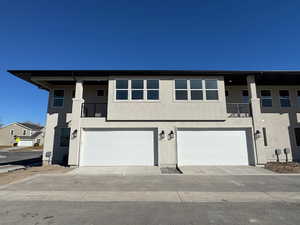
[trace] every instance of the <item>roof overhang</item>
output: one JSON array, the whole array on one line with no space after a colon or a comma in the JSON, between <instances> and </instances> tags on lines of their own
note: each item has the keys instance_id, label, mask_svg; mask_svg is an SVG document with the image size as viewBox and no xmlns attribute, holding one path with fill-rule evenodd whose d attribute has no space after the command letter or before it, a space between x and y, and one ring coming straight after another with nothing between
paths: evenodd
<instances>
[{"instance_id":1,"label":"roof overhang","mask_svg":"<svg viewBox=\"0 0 300 225\"><path fill-rule=\"evenodd\" d=\"M255 75L257 83L263 85L300 85L300 71L282 71L284 70L276 71L254 71L228 70L8 70L8 72L19 78L31 83L43 89L49 90L51 87L51 82L58 82L61 84L74 84L78 77L87 77L92 78L94 77L106 79L110 76L141 76L139 75L156 76L224 76L225 82L231 81L232 84L245 84L247 75Z\"/></svg>"}]
</instances>

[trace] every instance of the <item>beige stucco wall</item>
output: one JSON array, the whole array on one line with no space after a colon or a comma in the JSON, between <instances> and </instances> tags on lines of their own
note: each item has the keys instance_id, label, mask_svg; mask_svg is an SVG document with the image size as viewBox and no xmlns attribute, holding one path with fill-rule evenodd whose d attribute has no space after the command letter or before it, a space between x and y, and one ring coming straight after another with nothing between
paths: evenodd
<instances>
[{"instance_id":1,"label":"beige stucco wall","mask_svg":"<svg viewBox=\"0 0 300 225\"><path fill-rule=\"evenodd\" d=\"M180 128L229 128L252 129L253 123L252 118L228 118L226 111L225 90L223 78L218 76L219 94L219 102L185 103L180 103L174 102L174 81L169 77L162 77L160 84L160 99L157 103L149 102L119 102L115 101L114 94L115 77L112 77L109 82L108 93L109 98L105 97L101 98L96 96L96 90L106 88L105 86L89 85L84 85L83 98L85 102L96 102L103 103L108 102L108 114L107 118L82 118L78 117L80 128L77 138L80 138L81 130L87 128L151 128L157 130L158 134L163 129L167 135L171 130L175 131ZM300 118L299 112L300 107L292 107L288 109L281 109L278 104L279 99L274 95L273 108L268 110L262 108L258 123L261 127L265 127L267 131L268 146L264 147L262 152L268 161L276 159L273 151L277 148L281 148L289 147L293 149L293 157L300 160L300 149L295 146L295 142L292 129L298 126L297 118ZM59 145L59 136L60 128L72 126L71 118L72 106L72 93L74 86L56 86L55 88L63 88L65 91L65 105L61 108L52 108L52 91L50 91L45 140L44 148L44 160L47 160L45 153L55 151L54 162L60 162L63 156L68 153L68 148L61 148ZM174 165L177 163L176 144L176 135L175 138L170 140L158 140L159 165ZM240 103L242 101L241 90L247 90L247 86L228 86L225 88L229 91L228 102ZM258 94L261 89L272 89L274 94L278 92L279 89L290 90L292 105L295 106L295 93L298 87L269 87L257 86ZM71 161L78 164L79 158L79 151L71 156ZM256 154L253 138L251 130L249 139L251 143L251 150ZM147 76L140 78L152 78ZM283 161L284 157L282 154L281 158Z\"/></svg>"},{"instance_id":2,"label":"beige stucco wall","mask_svg":"<svg viewBox=\"0 0 300 225\"><path fill-rule=\"evenodd\" d=\"M300 90L300 86L257 86L257 94L260 98L260 90L271 90L272 93L273 107L267 108L261 107L261 114L260 123L262 127L266 128L266 133L268 145L263 148L265 152L267 161L276 160L275 149L279 148L280 149L289 148L293 150L293 160L300 160L300 147L297 147L294 135L294 127L300 127L299 120L300 106L297 102L296 98L297 90ZM228 102L242 102L242 90L247 90L247 86L227 86L226 88L229 94L228 98ZM280 107L279 94L279 90L289 90L290 97L291 103L291 107L285 108ZM285 159L285 155L283 153L280 158L283 160ZM291 160L291 155L289 155L289 160Z\"/></svg>"},{"instance_id":3,"label":"beige stucco wall","mask_svg":"<svg viewBox=\"0 0 300 225\"><path fill-rule=\"evenodd\" d=\"M115 80L119 77L112 77L109 81L109 86L108 93L109 91L108 106L108 114L107 119L110 120L223 120L227 117L223 77L219 77L209 77L209 79L218 79L219 95L219 100L213 101L191 101L187 103L186 101L175 101L174 94L174 87L175 85L174 78L168 77L160 77L160 97L159 101L119 101L115 100ZM176 79L194 79L196 78L187 76L185 77L176 77ZM156 79L154 77L144 76L138 79ZM127 79L137 79L136 77L130 77ZM208 77L201 77L202 79L206 79Z\"/></svg>"}]
</instances>

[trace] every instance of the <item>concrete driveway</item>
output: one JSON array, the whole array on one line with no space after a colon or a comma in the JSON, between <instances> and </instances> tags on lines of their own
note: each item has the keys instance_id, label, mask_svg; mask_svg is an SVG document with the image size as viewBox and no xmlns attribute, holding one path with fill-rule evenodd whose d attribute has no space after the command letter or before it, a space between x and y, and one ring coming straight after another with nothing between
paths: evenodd
<instances>
[{"instance_id":1,"label":"concrete driveway","mask_svg":"<svg viewBox=\"0 0 300 225\"><path fill-rule=\"evenodd\" d=\"M70 172L71 175L132 175L138 175L147 176L165 174L175 174L180 175L178 170L176 174L174 169L161 168L156 166L109 166L103 167L81 167L77 168ZM178 169L185 175L211 175L215 176L217 175L221 176L228 175L269 175L274 174L273 172L260 167L246 166L183 166Z\"/></svg>"},{"instance_id":2,"label":"concrete driveway","mask_svg":"<svg viewBox=\"0 0 300 225\"><path fill-rule=\"evenodd\" d=\"M151 225L182 225L201 224L228 225L253 224L266 225L299 224L300 207L300 176L294 175L222 175L146 175L103 175L93 176L70 173L61 175L38 175L23 181L0 188L0 224L20 224L24 225L39 224L58 224L89 225L93 224L120 225L146 224Z\"/></svg>"}]
</instances>

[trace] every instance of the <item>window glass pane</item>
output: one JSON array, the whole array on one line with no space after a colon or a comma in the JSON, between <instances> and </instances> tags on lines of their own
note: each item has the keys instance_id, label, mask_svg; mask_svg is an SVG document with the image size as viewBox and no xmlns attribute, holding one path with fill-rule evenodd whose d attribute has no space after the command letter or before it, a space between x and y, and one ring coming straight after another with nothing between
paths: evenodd
<instances>
[{"instance_id":1,"label":"window glass pane","mask_svg":"<svg viewBox=\"0 0 300 225\"><path fill-rule=\"evenodd\" d=\"M300 128L296 128L294 129L295 133L296 142L297 146L300 146Z\"/></svg>"},{"instance_id":2,"label":"window glass pane","mask_svg":"<svg viewBox=\"0 0 300 225\"><path fill-rule=\"evenodd\" d=\"M116 89L128 89L128 80L116 80Z\"/></svg>"},{"instance_id":3,"label":"window glass pane","mask_svg":"<svg viewBox=\"0 0 300 225\"><path fill-rule=\"evenodd\" d=\"M147 80L147 89L159 89L159 80Z\"/></svg>"},{"instance_id":4,"label":"window glass pane","mask_svg":"<svg viewBox=\"0 0 300 225\"><path fill-rule=\"evenodd\" d=\"M205 88L208 89L217 89L217 80L205 80Z\"/></svg>"},{"instance_id":5,"label":"window glass pane","mask_svg":"<svg viewBox=\"0 0 300 225\"><path fill-rule=\"evenodd\" d=\"M56 99L54 99L53 106L58 107L62 107L63 105L64 100L60 98Z\"/></svg>"},{"instance_id":6,"label":"window glass pane","mask_svg":"<svg viewBox=\"0 0 300 225\"><path fill-rule=\"evenodd\" d=\"M225 96L228 97L229 95L229 91L227 89L225 92Z\"/></svg>"},{"instance_id":7,"label":"window glass pane","mask_svg":"<svg viewBox=\"0 0 300 225\"><path fill-rule=\"evenodd\" d=\"M291 106L290 101L288 98L286 99L280 99L281 108L282 107L290 107Z\"/></svg>"},{"instance_id":8,"label":"window glass pane","mask_svg":"<svg viewBox=\"0 0 300 225\"><path fill-rule=\"evenodd\" d=\"M100 97L104 96L104 90L97 90L97 96Z\"/></svg>"},{"instance_id":9,"label":"window glass pane","mask_svg":"<svg viewBox=\"0 0 300 225\"><path fill-rule=\"evenodd\" d=\"M143 86L143 80L132 80L131 83L131 88L134 89L143 89L144 84Z\"/></svg>"},{"instance_id":10,"label":"window glass pane","mask_svg":"<svg viewBox=\"0 0 300 225\"><path fill-rule=\"evenodd\" d=\"M147 99L150 100L158 100L159 98L159 91L157 90L148 90L147 93Z\"/></svg>"},{"instance_id":11,"label":"window glass pane","mask_svg":"<svg viewBox=\"0 0 300 225\"><path fill-rule=\"evenodd\" d=\"M127 100L128 98L128 91L126 90L117 90L116 93L116 99L119 100Z\"/></svg>"},{"instance_id":12,"label":"window glass pane","mask_svg":"<svg viewBox=\"0 0 300 225\"><path fill-rule=\"evenodd\" d=\"M209 100L218 100L218 91L214 90L207 90L206 93L206 99Z\"/></svg>"},{"instance_id":13,"label":"window glass pane","mask_svg":"<svg viewBox=\"0 0 300 225\"><path fill-rule=\"evenodd\" d=\"M271 91L269 90L262 90L261 92L261 96L271 96Z\"/></svg>"},{"instance_id":14,"label":"window glass pane","mask_svg":"<svg viewBox=\"0 0 300 225\"><path fill-rule=\"evenodd\" d=\"M187 91L181 90L177 90L175 96L176 100L187 100L188 98Z\"/></svg>"},{"instance_id":15,"label":"window glass pane","mask_svg":"<svg viewBox=\"0 0 300 225\"><path fill-rule=\"evenodd\" d=\"M131 98L134 100L138 100L143 99L143 90L134 90L133 89Z\"/></svg>"},{"instance_id":16,"label":"window glass pane","mask_svg":"<svg viewBox=\"0 0 300 225\"><path fill-rule=\"evenodd\" d=\"M54 90L54 97L64 97L64 90Z\"/></svg>"},{"instance_id":17,"label":"window glass pane","mask_svg":"<svg viewBox=\"0 0 300 225\"><path fill-rule=\"evenodd\" d=\"M262 101L262 106L265 107L272 107L272 99L264 99L260 100Z\"/></svg>"},{"instance_id":18,"label":"window glass pane","mask_svg":"<svg viewBox=\"0 0 300 225\"><path fill-rule=\"evenodd\" d=\"M191 93L191 100L203 100L203 92L202 91L198 91L192 90Z\"/></svg>"},{"instance_id":19,"label":"window glass pane","mask_svg":"<svg viewBox=\"0 0 300 225\"><path fill-rule=\"evenodd\" d=\"M279 92L281 97L288 96L289 96L289 91L287 90L280 90Z\"/></svg>"},{"instance_id":20,"label":"window glass pane","mask_svg":"<svg viewBox=\"0 0 300 225\"><path fill-rule=\"evenodd\" d=\"M61 129L60 140L60 146L63 147L67 147L69 146L70 134L70 128L63 128Z\"/></svg>"},{"instance_id":21,"label":"window glass pane","mask_svg":"<svg viewBox=\"0 0 300 225\"><path fill-rule=\"evenodd\" d=\"M202 80L190 80L190 88L193 89L202 89Z\"/></svg>"},{"instance_id":22,"label":"window glass pane","mask_svg":"<svg viewBox=\"0 0 300 225\"><path fill-rule=\"evenodd\" d=\"M249 96L248 91L249 90L243 90L242 93L243 96Z\"/></svg>"},{"instance_id":23,"label":"window glass pane","mask_svg":"<svg viewBox=\"0 0 300 225\"><path fill-rule=\"evenodd\" d=\"M175 80L175 89L187 89L187 80Z\"/></svg>"}]
</instances>

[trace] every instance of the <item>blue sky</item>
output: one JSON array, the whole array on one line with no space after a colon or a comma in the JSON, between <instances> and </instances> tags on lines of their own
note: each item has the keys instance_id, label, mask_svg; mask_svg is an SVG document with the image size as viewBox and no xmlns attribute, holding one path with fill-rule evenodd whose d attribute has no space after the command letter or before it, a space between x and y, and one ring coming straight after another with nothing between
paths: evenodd
<instances>
[{"instance_id":1,"label":"blue sky","mask_svg":"<svg viewBox=\"0 0 300 225\"><path fill-rule=\"evenodd\" d=\"M0 122L5 123L28 120L45 124L47 100L47 92L10 75L5 70L10 69L107 69L111 68L120 69L163 69L260 70L278 69L293 70L300 70L300 17L299 13L300 1L280 0L234 0L212 0L198 1L166 0L137 1L65 0L18 0L0 0Z\"/></svg>"}]
</instances>

